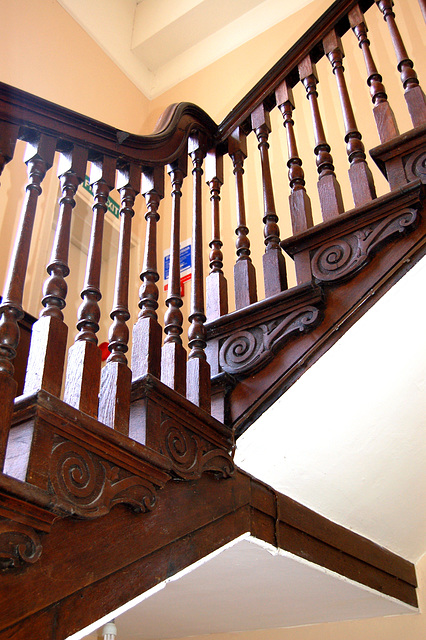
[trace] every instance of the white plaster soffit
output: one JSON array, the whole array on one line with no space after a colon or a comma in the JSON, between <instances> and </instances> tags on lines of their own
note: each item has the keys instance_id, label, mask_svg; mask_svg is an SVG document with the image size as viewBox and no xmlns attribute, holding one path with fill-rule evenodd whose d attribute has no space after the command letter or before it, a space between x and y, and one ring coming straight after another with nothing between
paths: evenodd
<instances>
[{"instance_id":1,"label":"white plaster soffit","mask_svg":"<svg viewBox=\"0 0 426 640\"><path fill-rule=\"evenodd\" d=\"M198 0L57 0L62 6L96 42L113 61L144 94L147 98L152 99L184 80L312 2L314 0L300 0L296 3L288 0Z\"/></svg>"}]
</instances>

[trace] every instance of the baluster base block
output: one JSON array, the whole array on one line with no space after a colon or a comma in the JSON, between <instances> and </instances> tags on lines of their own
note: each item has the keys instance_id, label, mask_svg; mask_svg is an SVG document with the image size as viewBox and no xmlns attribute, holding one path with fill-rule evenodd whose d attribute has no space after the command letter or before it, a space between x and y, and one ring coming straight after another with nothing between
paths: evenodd
<instances>
[{"instance_id":1,"label":"baluster base block","mask_svg":"<svg viewBox=\"0 0 426 640\"><path fill-rule=\"evenodd\" d=\"M249 260L238 260L234 266L235 305L237 310L250 305L257 301L257 297L256 274L254 264Z\"/></svg>"},{"instance_id":2,"label":"baluster base block","mask_svg":"<svg viewBox=\"0 0 426 640\"><path fill-rule=\"evenodd\" d=\"M359 162L351 165L348 171L355 207L361 206L376 198L376 192L373 177L371 171L365 162Z\"/></svg>"},{"instance_id":3,"label":"baluster base block","mask_svg":"<svg viewBox=\"0 0 426 640\"><path fill-rule=\"evenodd\" d=\"M89 415L96 418L98 410L98 395L100 386L101 364L101 352L98 346L93 343L85 341L78 341L71 346L69 351L66 377L64 398L64 402Z\"/></svg>"},{"instance_id":4,"label":"baluster base block","mask_svg":"<svg viewBox=\"0 0 426 640\"><path fill-rule=\"evenodd\" d=\"M64 322L58 318L52 317L42 317L33 324L32 333L24 388L23 392L26 396L42 389L55 396L59 397L61 392L67 341L68 329Z\"/></svg>"},{"instance_id":5,"label":"baluster base block","mask_svg":"<svg viewBox=\"0 0 426 640\"><path fill-rule=\"evenodd\" d=\"M270 297L280 293L288 288L287 283L287 278L285 260L280 248L267 251L263 254L263 267L265 291L265 297Z\"/></svg>"},{"instance_id":6,"label":"baluster base block","mask_svg":"<svg viewBox=\"0 0 426 640\"><path fill-rule=\"evenodd\" d=\"M344 212L344 206L340 186L335 176L333 175L325 175L317 183L322 215L324 221L334 218Z\"/></svg>"},{"instance_id":7,"label":"baluster base block","mask_svg":"<svg viewBox=\"0 0 426 640\"><path fill-rule=\"evenodd\" d=\"M199 358L191 358L187 364L187 399L194 404L208 413L211 411L211 401L210 366L207 361Z\"/></svg>"},{"instance_id":8,"label":"baluster base block","mask_svg":"<svg viewBox=\"0 0 426 640\"><path fill-rule=\"evenodd\" d=\"M227 282L225 276L220 272L211 272L206 279L206 313L207 321L213 320L228 313L228 303Z\"/></svg>"},{"instance_id":9,"label":"baluster base block","mask_svg":"<svg viewBox=\"0 0 426 640\"><path fill-rule=\"evenodd\" d=\"M0 469L2 469L3 465L9 432L13 411L13 404L17 391L18 385L16 381L4 372L0 372L0 395L1 399L0 408L0 422L1 426L0 435Z\"/></svg>"},{"instance_id":10,"label":"baluster base block","mask_svg":"<svg viewBox=\"0 0 426 640\"><path fill-rule=\"evenodd\" d=\"M99 421L116 430L125 435L128 435L129 427L130 399L132 372L126 364L117 362L107 362L102 370L101 377L101 383L99 399Z\"/></svg>"},{"instance_id":11,"label":"baluster base block","mask_svg":"<svg viewBox=\"0 0 426 640\"><path fill-rule=\"evenodd\" d=\"M426 123L426 97L421 87L417 85L405 91L404 95L414 128Z\"/></svg>"},{"instance_id":12,"label":"baluster base block","mask_svg":"<svg viewBox=\"0 0 426 640\"><path fill-rule=\"evenodd\" d=\"M174 390L182 396L186 396L186 381L187 377L186 372L186 360L187 356L186 351L182 345L182 344L172 342L163 344L162 350L161 371L161 381L169 387Z\"/></svg>"},{"instance_id":13,"label":"baluster base block","mask_svg":"<svg viewBox=\"0 0 426 640\"><path fill-rule=\"evenodd\" d=\"M160 379L161 357L162 329L157 320L151 317L139 318L133 328L132 365L132 369L133 381L149 373Z\"/></svg>"},{"instance_id":14,"label":"baluster base block","mask_svg":"<svg viewBox=\"0 0 426 640\"><path fill-rule=\"evenodd\" d=\"M305 190L301 189L291 193L289 197L289 202L292 226L293 235L306 230L313 226L313 221L311 203L310 199Z\"/></svg>"}]
</instances>

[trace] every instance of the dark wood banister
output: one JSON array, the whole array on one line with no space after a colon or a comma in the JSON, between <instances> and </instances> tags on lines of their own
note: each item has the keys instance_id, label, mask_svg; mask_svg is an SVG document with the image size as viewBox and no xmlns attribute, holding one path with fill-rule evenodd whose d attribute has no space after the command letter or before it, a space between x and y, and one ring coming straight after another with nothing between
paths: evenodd
<instances>
[{"instance_id":1,"label":"dark wood banister","mask_svg":"<svg viewBox=\"0 0 426 640\"><path fill-rule=\"evenodd\" d=\"M0 82L0 172L11 159L17 138L29 143L25 159L29 172L28 193L9 279L10 293L0 309L0 464L0 542L0 569L4 586L0 620L0 637L62 639L248 530L275 546L415 606L415 570L409 563L319 516L234 468L235 439L363 314L426 250L426 222L423 203L426 180L418 161L425 153L426 102L409 59L403 59L407 79L403 88L415 129L399 136L380 77L369 52L363 15L375 0L337 0L218 125L202 109L191 103L172 104L162 115L152 135L136 135L102 123ZM41 180L53 164L55 149L61 156L58 171L62 194L55 241L43 295L41 318L34 324L25 390L17 399L13 370L26 267ZM344 81L339 37L351 28L364 47L371 90L381 144L371 154L389 181L391 192L376 199L373 187L360 201L359 166L365 159ZM91 183L94 194L91 268L87 272L79 318L80 338L64 366L68 330L61 311L66 303L69 246L74 195L85 178L87 161L92 162ZM340 191L321 121L317 100L315 63L326 54L336 69L346 126L345 142L352 140L349 162L355 165L353 182L355 209L338 204L330 214L330 193ZM119 260L109 344L111 355L102 371L98 346L102 228L110 188L119 189L122 203ZM258 137L264 197L263 240L269 249L263 272L270 297L257 301L255 266L251 261L244 195L243 164L248 155L246 137L253 131ZM314 225L292 118L294 107L292 89L300 80L306 86L313 119L319 190L325 193L324 222ZM287 134L292 237L280 240L268 152L269 110L280 108ZM228 312L220 223L219 205L224 153L231 156L237 187L237 259L235 272L236 311ZM179 285L180 197L189 186L188 153L192 159L193 205L193 272L189 360L180 338L183 322ZM133 333L132 372L126 357L129 330L128 281L138 276L129 273L130 227L136 197L145 198L147 231L139 297L140 312ZM164 337L158 313L157 222L171 217L171 264ZM204 311L202 236L202 181L209 185L213 218L206 315ZM297 286L286 290L283 266L282 249L295 260ZM160 205L165 193L164 171L170 174L173 204L170 211ZM61 377L65 367L71 375L61 401ZM142 521L125 509L112 509L118 502L147 517ZM389 15L391 0L376 0L377 5ZM65 578L60 573L65 559L68 563Z\"/></svg>"},{"instance_id":2,"label":"dark wood banister","mask_svg":"<svg viewBox=\"0 0 426 640\"><path fill-rule=\"evenodd\" d=\"M195 127L204 130L211 140L216 135L217 125L207 113L194 104L187 102L171 105L162 115L154 133L149 135L139 135L128 133L6 84L0 82L0 119L28 129L28 134L25 138L31 137L30 131L34 129L60 139L58 150L67 149L67 144L85 144L90 150L89 160L103 154L109 154L124 163L135 161L145 166L165 165L172 162L183 153L188 136Z\"/></svg>"},{"instance_id":3,"label":"dark wood banister","mask_svg":"<svg viewBox=\"0 0 426 640\"><path fill-rule=\"evenodd\" d=\"M322 40L329 31L334 27L340 36L350 29L349 21L347 17L349 11L358 4L364 12L374 4L374 0L336 0L305 33L256 84L232 110L218 126L218 143L225 142L233 130L240 125L247 129L246 122L254 110L263 102L270 108L275 107L275 90L284 79L288 78L292 87L299 81L297 68L300 63L308 54L312 55L314 63L318 61L324 54Z\"/></svg>"}]
</instances>

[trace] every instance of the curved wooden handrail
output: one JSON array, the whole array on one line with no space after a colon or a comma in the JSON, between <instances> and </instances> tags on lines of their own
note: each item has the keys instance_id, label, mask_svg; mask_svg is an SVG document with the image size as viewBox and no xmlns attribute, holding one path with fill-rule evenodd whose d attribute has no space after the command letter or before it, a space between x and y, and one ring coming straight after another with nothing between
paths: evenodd
<instances>
[{"instance_id":1,"label":"curved wooden handrail","mask_svg":"<svg viewBox=\"0 0 426 640\"><path fill-rule=\"evenodd\" d=\"M152 135L138 135L123 131L3 83L0 83L0 120L17 125L26 129L24 139L30 138L32 128L58 139L58 149L61 150L71 144L82 144L89 149L89 159L94 159L97 155L104 154L110 155L123 162L136 162L145 166L164 165L173 162L182 152L190 133L196 129L204 132L211 140L216 137L217 125L207 113L194 104L187 102L172 105L166 109Z\"/></svg>"}]
</instances>

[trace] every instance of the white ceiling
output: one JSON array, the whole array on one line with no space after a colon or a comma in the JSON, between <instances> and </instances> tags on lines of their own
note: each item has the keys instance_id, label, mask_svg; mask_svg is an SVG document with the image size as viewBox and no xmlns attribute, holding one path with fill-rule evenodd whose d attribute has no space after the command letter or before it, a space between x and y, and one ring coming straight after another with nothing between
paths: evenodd
<instances>
[{"instance_id":1,"label":"white ceiling","mask_svg":"<svg viewBox=\"0 0 426 640\"><path fill-rule=\"evenodd\" d=\"M310 563L287 552L280 551L247 533L200 562L162 584L160 589L124 613L116 612L117 640L161 640L219 633L224 631L233 632L305 625L319 623L412 613L418 610ZM76 634L68 640L78 640L82 635Z\"/></svg>"},{"instance_id":2,"label":"white ceiling","mask_svg":"<svg viewBox=\"0 0 426 640\"><path fill-rule=\"evenodd\" d=\"M289 0L138 0L57 0L100 46L139 89L151 100L184 79L190 76L315 0L299 0L295 3Z\"/></svg>"}]
</instances>

